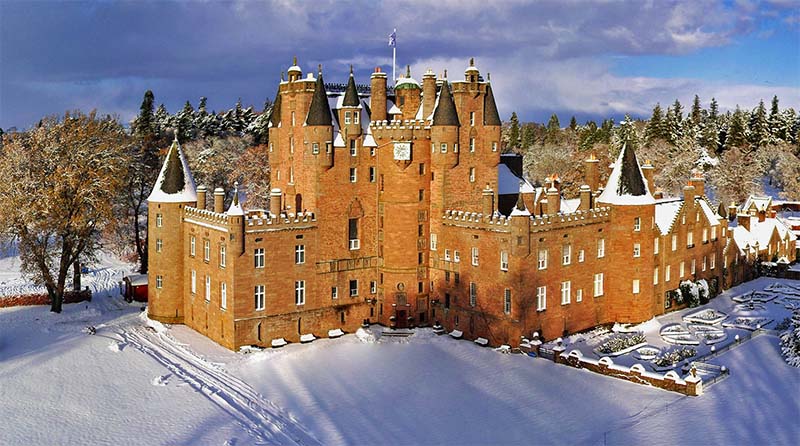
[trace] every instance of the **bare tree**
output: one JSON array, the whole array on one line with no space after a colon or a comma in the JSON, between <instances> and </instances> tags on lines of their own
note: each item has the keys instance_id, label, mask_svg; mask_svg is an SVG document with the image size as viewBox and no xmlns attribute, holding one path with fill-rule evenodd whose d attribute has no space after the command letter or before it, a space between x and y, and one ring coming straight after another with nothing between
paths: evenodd
<instances>
[{"instance_id":1,"label":"bare tree","mask_svg":"<svg viewBox=\"0 0 800 446\"><path fill-rule=\"evenodd\" d=\"M120 124L109 117L98 119L93 112L88 115L76 112L67 114L60 120L54 117L45 118L37 128L13 136L4 147L0 159L0 175L8 186L0 188L0 236L18 241L22 271L37 283L45 286L51 299L51 312L61 312L68 270L77 260L92 259L99 247L99 235L114 223L114 199L121 190L129 161L127 148L128 138Z\"/></svg>"}]
</instances>

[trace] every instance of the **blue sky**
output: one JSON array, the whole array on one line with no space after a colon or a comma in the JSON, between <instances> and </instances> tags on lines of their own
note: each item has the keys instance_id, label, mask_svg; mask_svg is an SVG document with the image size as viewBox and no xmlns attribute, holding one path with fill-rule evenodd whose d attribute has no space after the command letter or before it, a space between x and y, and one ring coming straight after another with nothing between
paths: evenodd
<instances>
[{"instance_id":1,"label":"blue sky","mask_svg":"<svg viewBox=\"0 0 800 446\"><path fill-rule=\"evenodd\" d=\"M579 120L647 116L655 103L669 104L677 98L686 106L697 93L705 105L715 96L724 110L740 105L749 109L777 94L783 107L800 108L800 0L738 1L614 1L564 0L540 2L451 0L428 2L409 0L340 2L329 0L291 2L219 1L25 2L0 0L0 127L28 128L42 117L76 108L116 114L126 122L136 114L145 89L153 89L158 104L163 102L172 113L189 100L196 106L199 96L208 96L209 109L230 109L238 99L260 108L266 98L273 98L280 75L297 55L304 72L322 63L326 81L344 81L352 63L359 82L366 83L376 65L391 72L391 53L386 35L397 27L398 67L410 66L416 79L429 67L439 74L446 68L450 79L461 79L471 56L482 73L490 72L501 115L505 119L515 110L523 120L545 121L554 112L565 122L574 114Z\"/></svg>"}]
</instances>

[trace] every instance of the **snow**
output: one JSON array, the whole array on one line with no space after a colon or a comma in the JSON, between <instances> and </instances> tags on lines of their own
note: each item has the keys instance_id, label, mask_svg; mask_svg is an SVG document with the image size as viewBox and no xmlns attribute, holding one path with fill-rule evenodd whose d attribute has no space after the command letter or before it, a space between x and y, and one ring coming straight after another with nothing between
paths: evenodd
<instances>
[{"instance_id":1,"label":"snow","mask_svg":"<svg viewBox=\"0 0 800 446\"><path fill-rule=\"evenodd\" d=\"M665 200L657 200L655 208L655 221L662 235L666 235L670 233L671 228L675 221L683 205L683 200L679 199L669 199Z\"/></svg>"},{"instance_id":2,"label":"snow","mask_svg":"<svg viewBox=\"0 0 800 446\"><path fill-rule=\"evenodd\" d=\"M625 153L624 147L618 157L609 176L606 186L596 201L616 205L645 205L654 204L655 200L651 194L648 185L642 172L640 166L636 166L644 184L645 193L642 195L632 195L618 192L618 185L621 178L623 167L623 157Z\"/></svg>"},{"instance_id":3,"label":"snow","mask_svg":"<svg viewBox=\"0 0 800 446\"><path fill-rule=\"evenodd\" d=\"M176 139L170 148L170 152L177 150L178 156L182 166L184 181L184 187L179 191L175 193L167 193L162 190L162 184L164 183L167 164L166 160L170 158L170 153L168 153L162 166L160 172L153 189L147 200L149 202L171 203L186 202L197 202L196 186L187 160L179 142Z\"/></svg>"},{"instance_id":4,"label":"snow","mask_svg":"<svg viewBox=\"0 0 800 446\"><path fill-rule=\"evenodd\" d=\"M506 164L500 163L498 166L498 189L497 193L500 195L517 194L521 191L524 193L533 193L535 190L529 181L514 174Z\"/></svg>"},{"instance_id":5,"label":"snow","mask_svg":"<svg viewBox=\"0 0 800 446\"><path fill-rule=\"evenodd\" d=\"M319 339L310 344L294 343L279 349L228 351L187 327L163 325L146 318L136 305L125 304L118 294L117 283L130 267L107 256L84 280L98 290L92 302L65 305L62 315L51 314L45 306L0 309L0 417L4 420L0 444L106 444L176 444L541 444L564 443L567 434L570 444L695 444L700 438L704 444L795 444L800 432L799 369L788 366L780 356L777 336L759 335L709 361L730 368L730 377L706 389L701 397L689 397L517 354L501 354L471 342L435 335L431 329L415 329L409 337L380 336L384 329L375 326L335 339ZM762 278L738 287L712 300L709 306L729 313L734 303L729 297L769 287L776 293L798 282ZM641 330L651 335L663 324L678 321L694 309L678 311L626 330ZM570 336L567 350L592 362L592 354ZM777 318L787 311L777 303L785 297L767 303L770 316ZM617 357L614 366L626 370L637 362L633 358ZM588 340L604 337L600 330L579 335ZM96 326L96 336L84 334L85 326Z\"/></svg>"}]
</instances>

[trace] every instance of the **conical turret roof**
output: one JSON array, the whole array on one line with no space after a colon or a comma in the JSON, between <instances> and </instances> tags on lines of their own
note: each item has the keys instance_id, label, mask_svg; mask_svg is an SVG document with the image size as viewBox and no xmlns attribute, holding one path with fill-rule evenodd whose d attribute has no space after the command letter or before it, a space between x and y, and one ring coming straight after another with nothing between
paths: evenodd
<instances>
[{"instance_id":1,"label":"conical turret roof","mask_svg":"<svg viewBox=\"0 0 800 446\"><path fill-rule=\"evenodd\" d=\"M491 84L487 84L486 95L484 101L484 108L483 112L484 116L484 125L496 126L500 126L502 125L496 104L491 87Z\"/></svg>"},{"instance_id":2,"label":"conical turret roof","mask_svg":"<svg viewBox=\"0 0 800 446\"><path fill-rule=\"evenodd\" d=\"M459 126L460 124L455 105L449 88L449 84L445 81L442 85L437 105L433 115L433 125Z\"/></svg>"},{"instance_id":3,"label":"conical turret roof","mask_svg":"<svg viewBox=\"0 0 800 446\"><path fill-rule=\"evenodd\" d=\"M342 106L349 107L356 107L360 105L360 103L352 70L352 66L348 82L346 87L344 96Z\"/></svg>"},{"instance_id":4,"label":"conical turret roof","mask_svg":"<svg viewBox=\"0 0 800 446\"><path fill-rule=\"evenodd\" d=\"M151 202L197 202L196 188L195 183L187 162L176 135L175 139L171 145L164 163L162 167L153 189L147 200Z\"/></svg>"},{"instance_id":5,"label":"conical turret roof","mask_svg":"<svg viewBox=\"0 0 800 446\"><path fill-rule=\"evenodd\" d=\"M311 102L308 114L306 120L306 125L313 126L332 126L332 118L324 85L322 73L320 71L316 81L315 90Z\"/></svg>"},{"instance_id":6,"label":"conical turret roof","mask_svg":"<svg viewBox=\"0 0 800 446\"><path fill-rule=\"evenodd\" d=\"M619 156L609 177L608 182L602 193L598 198L598 202L621 205L634 205L653 204L655 201L650 192L633 149L624 144Z\"/></svg>"}]
</instances>

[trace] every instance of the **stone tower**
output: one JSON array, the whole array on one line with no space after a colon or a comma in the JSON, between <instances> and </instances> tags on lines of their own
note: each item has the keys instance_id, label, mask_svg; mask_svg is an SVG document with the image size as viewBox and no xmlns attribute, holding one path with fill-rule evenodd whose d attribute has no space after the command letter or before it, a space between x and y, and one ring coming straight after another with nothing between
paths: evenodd
<instances>
[{"instance_id":1,"label":"stone tower","mask_svg":"<svg viewBox=\"0 0 800 446\"><path fill-rule=\"evenodd\" d=\"M197 206L197 194L194 180L176 135L148 200L148 268L150 272L148 279L148 313L150 318L167 323L183 323L184 266L184 249L191 249L184 240L182 215L185 206Z\"/></svg>"}]
</instances>

